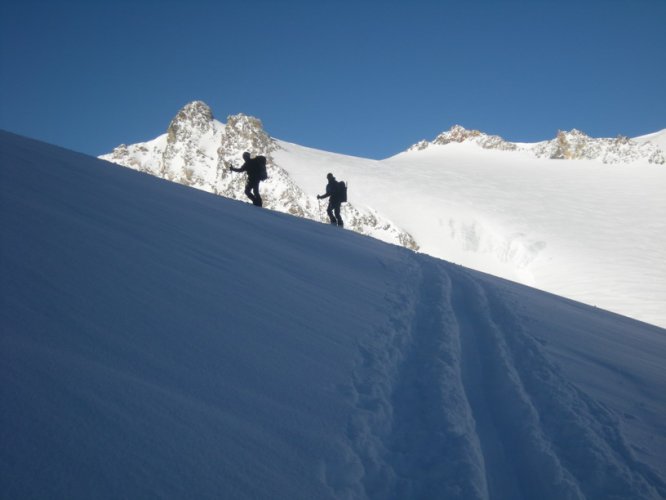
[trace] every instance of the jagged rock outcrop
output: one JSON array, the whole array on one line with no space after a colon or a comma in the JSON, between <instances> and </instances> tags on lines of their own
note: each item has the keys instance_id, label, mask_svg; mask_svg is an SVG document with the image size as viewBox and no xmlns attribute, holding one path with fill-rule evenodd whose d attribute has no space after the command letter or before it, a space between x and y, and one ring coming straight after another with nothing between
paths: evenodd
<instances>
[{"instance_id":1,"label":"jagged rock outcrop","mask_svg":"<svg viewBox=\"0 0 666 500\"><path fill-rule=\"evenodd\" d=\"M195 101L183 107L172 120L167 130L167 142L171 144L179 142L186 142L193 132L197 132L201 134L208 132L212 127L214 118L212 111L208 105L201 101Z\"/></svg>"},{"instance_id":2,"label":"jagged rock outcrop","mask_svg":"<svg viewBox=\"0 0 666 500\"><path fill-rule=\"evenodd\" d=\"M279 144L265 132L262 122L257 118L241 114L229 116L225 125L215 119L209 106L199 100L188 104L179 111L171 122L165 134L149 142L130 145L120 145L110 153L100 158L182 184L235 199L246 200L244 193L245 176L229 171L230 166L240 166L242 154L245 150L254 155L263 154L267 159L268 181L262 183L261 192L265 207L309 219L327 222L326 214L320 208L314 195L308 195L292 180L287 171L275 162L272 154L280 148ZM372 210L360 210L351 203L343 205L343 216L348 228L360 233L370 235L416 250L418 246L411 236Z\"/></svg>"},{"instance_id":3,"label":"jagged rock outcrop","mask_svg":"<svg viewBox=\"0 0 666 500\"><path fill-rule=\"evenodd\" d=\"M221 136L221 144L218 152L220 156L232 154L242 151L260 152L265 155L269 155L278 148L276 144L264 130L262 122L257 118L241 114L229 116Z\"/></svg>"},{"instance_id":4,"label":"jagged rock outcrop","mask_svg":"<svg viewBox=\"0 0 666 500\"><path fill-rule=\"evenodd\" d=\"M200 101L195 101L182 108L172 120L167 130L166 146L162 155L160 177L186 184L196 183L194 178L197 167L211 157L211 151L199 146L214 135L216 131L212 110L204 103ZM205 179L200 177L197 181L201 182Z\"/></svg>"},{"instance_id":5,"label":"jagged rock outcrop","mask_svg":"<svg viewBox=\"0 0 666 500\"><path fill-rule=\"evenodd\" d=\"M609 138L592 138L578 130L574 129L568 132L559 130L555 139L538 144L532 148L532 152L538 157L542 157L554 159L579 159L600 160L606 164L627 163L642 159L646 160L651 163L660 164L665 164L664 154L658 147L650 143L639 143L623 136L619 136L613 139Z\"/></svg>"},{"instance_id":6,"label":"jagged rock outcrop","mask_svg":"<svg viewBox=\"0 0 666 500\"><path fill-rule=\"evenodd\" d=\"M448 144L452 142L456 142L461 143L467 141L471 141L485 149L513 150L517 149L516 144L506 141L499 136L486 134L477 130L468 130L459 125L455 125L448 131L440 134L433 140L433 144Z\"/></svg>"},{"instance_id":7,"label":"jagged rock outcrop","mask_svg":"<svg viewBox=\"0 0 666 500\"><path fill-rule=\"evenodd\" d=\"M559 131L555 139L534 144L520 146L495 135L489 135L477 130L468 130L456 124L448 131L441 133L431 142L423 140L410 147L407 151L418 151L423 150L433 145L443 145L454 143L471 142L485 149L512 151L518 150L527 152L541 158L573 160L574 159L596 160L607 164L630 163L639 160L646 160L651 163L658 164L666 163L664 152L655 145L649 142L641 143L623 136L615 138L593 138L576 129L567 132Z\"/></svg>"},{"instance_id":8,"label":"jagged rock outcrop","mask_svg":"<svg viewBox=\"0 0 666 500\"><path fill-rule=\"evenodd\" d=\"M425 149L431 145L444 145L454 143L472 142L485 149L514 150L518 148L516 144L506 141L499 136L493 135L489 135L477 130L469 130L459 125L454 125L450 130L440 134L431 142L423 140L411 147L408 151Z\"/></svg>"}]
</instances>

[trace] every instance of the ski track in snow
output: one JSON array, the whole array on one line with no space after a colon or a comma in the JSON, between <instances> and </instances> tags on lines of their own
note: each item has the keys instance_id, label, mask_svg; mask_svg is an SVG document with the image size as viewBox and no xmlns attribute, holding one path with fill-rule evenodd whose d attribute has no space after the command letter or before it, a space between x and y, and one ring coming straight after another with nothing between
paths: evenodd
<instances>
[{"instance_id":1,"label":"ski track in snow","mask_svg":"<svg viewBox=\"0 0 666 500\"><path fill-rule=\"evenodd\" d=\"M426 256L409 262L407 274L418 277L416 286L407 278L400 292L388 298L395 311L385 328L378 329L372 338L359 342L359 361L354 374L353 393L356 409L349 419L348 436L356 457L349 457L346 471L353 462L353 475L340 474L328 484L339 498L474 498L551 499L612 498L663 498L666 487L657 474L634 458L620 431L620 424L614 414L563 378L557 366L548 359L537 342L524 329L506 299L471 276L464 268L449 270Z\"/></svg>"}]
</instances>

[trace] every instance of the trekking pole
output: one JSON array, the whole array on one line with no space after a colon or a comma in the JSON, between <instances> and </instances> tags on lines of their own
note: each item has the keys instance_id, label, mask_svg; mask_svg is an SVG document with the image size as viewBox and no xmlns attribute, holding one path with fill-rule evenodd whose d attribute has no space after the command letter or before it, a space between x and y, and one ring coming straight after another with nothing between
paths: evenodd
<instances>
[{"instance_id":1,"label":"trekking pole","mask_svg":"<svg viewBox=\"0 0 666 500\"><path fill-rule=\"evenodd\" d=\"M317 198L318 202L318 210L320 218L320 223L322 219L321 205L320 200L321 199Z\"/></svg>"}]
</instances>

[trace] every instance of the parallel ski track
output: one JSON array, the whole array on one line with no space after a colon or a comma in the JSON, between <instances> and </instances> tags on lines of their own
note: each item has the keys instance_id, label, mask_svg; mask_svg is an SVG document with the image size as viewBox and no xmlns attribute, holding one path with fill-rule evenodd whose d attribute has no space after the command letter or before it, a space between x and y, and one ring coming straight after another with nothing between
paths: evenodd
<instances>
[{"instance_id":1,"label":"parallel ski track","mask_svg":"<svg viewBox=\"0 0 666 500\"><path fill-rule=\"evenodd\" d=\"M385 325L359 344L359 361L353 380L356 409L349 421L348 438L360 471L346 481L330 484L339 498L434 499L440 498L499 499L663 498L666 494L666 487L649 468L637 462L624 441L614 414L564 379L555 365L547 358L536 341L524 329L511 304L467 270L449 266L421 255L408 264L410 279L400 285L400 291L387 294L393 312Z\"/></svg>"}]
</instances>

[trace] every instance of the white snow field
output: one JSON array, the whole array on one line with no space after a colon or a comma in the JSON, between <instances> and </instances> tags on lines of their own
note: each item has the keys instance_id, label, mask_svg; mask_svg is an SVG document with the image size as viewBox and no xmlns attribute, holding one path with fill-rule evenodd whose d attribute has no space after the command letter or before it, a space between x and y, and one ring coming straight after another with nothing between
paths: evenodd
<instances>
[{"instance_id":1,"label":"white snow field","mask_svg":"<svg viewBox=\"0 0 666 500\"><path fill-rule=\"evenodd\" d=\"M211 108L202 101L193 101L182 108L170 123L165 134L147 142L119 146L101 158L169 180L244 201L244 176L229 173L228 165L238 163L244 150L268 156L269 179L260 186L267 208L324 222L326 202L318 203L316 195L324 192L328 172L349 184L349 203L342 209L347 228L445 260L666 328L666 129L637 138L592 138L577 130L559 132L554 139L535 143L510 143L499 137L455 126L430 141L421 141L402 153L383 160L359 158L304 147L269 136L258 118L241 114L228 116L225 124L214 118Z\"/></svg>"},{"instance_id":2,"label":"white snow field","mask_svg":"<svg viewBox=\"0 0 666 500\"><path fill-rule=\"evenodd\" d=\"M327 170L350 183L349 195L352 204L371 207L412 235L424 253L660 326L666 328L666 167L639 161L631 164L605 164L597 161L540 159L525 151L487 150L471 142L431 145L423 151L409 151L380 162L327 153L280 141L281 149L272 154L275 158L308 193L322 192ZM664 133L646 137L653 142Z\"/></svg>"},{"instance_id":3,"label":"white snow field","mask_svg":"<svg viewBox=\"0 0 666 500\"><path fill-rule=\"evenodd\" d=\"M0 400L0 497L5 498L459 499L656 499L666 497L666 330L344 230L220 197L5 132L0 132Z\"/></svg>"}]
</instances>

